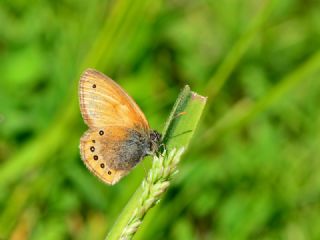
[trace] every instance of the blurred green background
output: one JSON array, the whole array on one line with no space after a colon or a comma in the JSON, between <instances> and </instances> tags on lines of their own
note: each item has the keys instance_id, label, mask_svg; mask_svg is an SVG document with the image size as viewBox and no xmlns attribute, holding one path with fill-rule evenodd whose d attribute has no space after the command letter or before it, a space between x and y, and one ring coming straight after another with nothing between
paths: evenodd
<instances>
[{"instance_id":1,"label":"blurred green background","mask_svg":"<svg viewBox=\"0 0 320 240\"><path fill-rule=\"evenodd\" d=\"M210 98L204 116L191 145L180 166L180 171L163 199L146 217L134 239L320 239L320 146L320 80L320 2L315 0L247 1L183 0L161 1L135 0L91 1L75 0L46 1L2 0L0 6L0 239L103 239L130 197L145 176L142 163L114 187L106 186L88 172L79 157L79 138L86 129L79 112L77 86L81 72L91 66L107 74L121 84L142 108L154 129L161 130L180 89L187 83L195 91ZM148 168L152 163L148 157L143 164Z\"/></svg>"}]
</instances>

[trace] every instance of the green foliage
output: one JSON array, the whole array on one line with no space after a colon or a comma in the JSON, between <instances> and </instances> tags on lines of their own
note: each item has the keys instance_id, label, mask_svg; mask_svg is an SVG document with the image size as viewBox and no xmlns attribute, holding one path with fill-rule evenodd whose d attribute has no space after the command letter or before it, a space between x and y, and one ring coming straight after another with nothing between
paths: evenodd
<instances>
[{"instance_id":1,"label":"green foliage","mask_svg":"<svg viewBox=\"0 0 320 240\"><path fill-rule=\"evenodd\" d=\"M238 1L234 0L216 1L149 1L145 0L129 1L69 1L39 1L3 0L0 4L0 232L0 239L102 239L145 176L143 165L139 165L117 185L109 187L94 178L81 163L78 150L79 138L86 128L80 116L77 98L77 85L80 74L85 68L95 67L119 82L140 105L154 129L161 130L181 88L188 83L194 91L210 96L206 112L165 198L148 214L134 239L320 239L319 224L320 164L318 160L320 136L320 84L318 80L320 71L320 3L316 1L285 0L281 1ZM147 168L151 166L151 159L146 159L143 164Z\"/></svg>"}]
</instances>

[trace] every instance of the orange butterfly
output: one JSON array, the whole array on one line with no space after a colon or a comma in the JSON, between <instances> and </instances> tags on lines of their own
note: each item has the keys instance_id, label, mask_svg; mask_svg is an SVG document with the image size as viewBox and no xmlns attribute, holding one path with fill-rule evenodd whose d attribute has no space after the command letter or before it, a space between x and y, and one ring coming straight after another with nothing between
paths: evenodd
<instances>
[{"instance_id":1,"label":"orange butterfly","mask_svg":"<svg viewBox=\"0 0 320 240\"><path fill-rule=\"evenodd\" d=\"M112 185L116 183L147 155L153 155L159 148L161 136L158 132L151 130L147 120L143 113L131 97L116 83L108 77L94 69L88 69L81 75L79 88L80 108L83 119L89 128L80 139L80 150L82 159L88 169L104 182Z\"/></svg>"}]
</instances>

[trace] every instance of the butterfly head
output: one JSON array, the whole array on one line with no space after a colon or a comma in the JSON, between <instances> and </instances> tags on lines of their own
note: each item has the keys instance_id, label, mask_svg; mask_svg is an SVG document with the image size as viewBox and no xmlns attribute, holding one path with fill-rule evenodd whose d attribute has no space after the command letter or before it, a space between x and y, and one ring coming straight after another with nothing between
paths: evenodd
<instances>
[{"instance_id":1,"label":"butterfly head","mask_svg":"<svg viewBox=\"0 0 320 240\"><path fill-rule=\"evenodd\" d=\"M152 132L151 130L150 137L150 150L151 154L153 154L157 152L158 151L161 144L161 139L162 135L156 131L154 129Z\"/></svg>"}]
</instances>

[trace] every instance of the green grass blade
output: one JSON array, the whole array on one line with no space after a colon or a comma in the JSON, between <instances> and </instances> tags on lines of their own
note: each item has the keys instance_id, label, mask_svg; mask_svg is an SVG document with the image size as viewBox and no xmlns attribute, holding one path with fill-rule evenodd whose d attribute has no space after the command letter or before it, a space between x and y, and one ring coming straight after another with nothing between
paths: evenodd
<instances>
[{"instance_id":1,"label":"green grass blade","mask_svg":"<svg viewBox=\"0 0 320 240\"><path fill-rule=\"evenodd\" d=\"M237 64L245 53L254 39L257 35L270 14L273 6L274 1L272 0L266 2L259 13L258 13L251 26L239 39L233 46L224 59L214 75L210 79L207 86L207 93L209 97L209 104L219 92L225 83Z\"/></svg>"},{"instance_id":2,"label":"green grass blade","mask_svg":"<svg viewBox=\"0 0 320 240\"><path fill-rule=\"evenodd\" d=\"M182 91L178 98L169 117L163 132L163 143L165 144L167 153L159 157L154 157L153 165L147 177L129 201L117 220L106 239L130 239L134 234L142 222L143 218L147 212L159 199L168 187L170 178L174 174L181 155L187 147L197 126L206 103L206 98L195 93L190 90L189 86L186 86Z\"/></svg>"}]
</instances>

